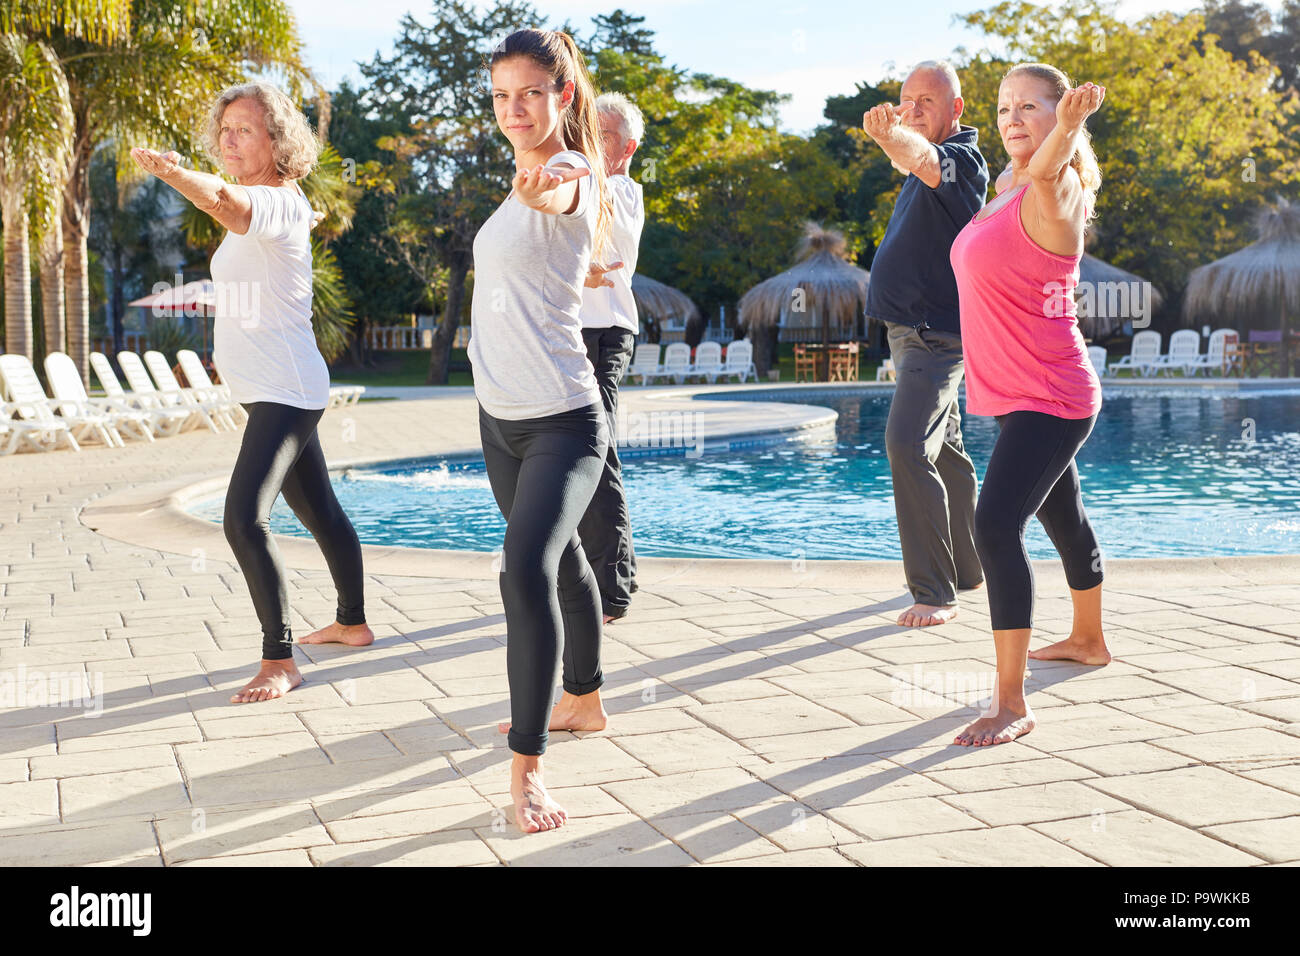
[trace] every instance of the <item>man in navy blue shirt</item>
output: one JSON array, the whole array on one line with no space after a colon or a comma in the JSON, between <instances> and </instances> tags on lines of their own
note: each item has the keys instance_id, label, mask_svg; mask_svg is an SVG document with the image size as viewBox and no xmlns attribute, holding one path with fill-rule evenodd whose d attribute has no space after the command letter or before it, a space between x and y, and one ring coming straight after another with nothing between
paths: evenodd
<instances>
[{"instance_id":1,"label":"man in navy blue shirt","mask_svg":"<svg viewBox=\"0 0 1300 956\"><path fill-rule=\"evenodd\" d=\"M903 82L899 105L881 104L864 114L863 128L907 178L896 201L887 230L873 260L865 314L886 323L897 382L884 438L891 469L905 575L914 603L897 620L906 627L942 624L957 615L957 591L980 586L984 577L972 542L976 495L975 468L963 447L958 392L964 373L960 334L958 293L948 254L955 236L983 206L989 181L988 167L977 146L978 130L959 124L964 105L956 72L944 61L924 61Z\"/></svg>"}]
</instances>

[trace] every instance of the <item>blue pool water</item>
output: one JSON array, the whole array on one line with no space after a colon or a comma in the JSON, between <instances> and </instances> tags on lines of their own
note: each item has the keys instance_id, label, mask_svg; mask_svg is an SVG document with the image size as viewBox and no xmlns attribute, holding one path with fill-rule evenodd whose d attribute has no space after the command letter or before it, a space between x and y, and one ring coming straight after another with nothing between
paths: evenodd
<instances>
[{"instance_id":1,"label":"blue pool water","mask_svg":"<svg viewBox=\"0 0 1300 956\"><path fill-rule=\"evenodd\" d=\"M1097 426L1078 459L1085 502L1106 556L1113 558L1300 553L1300 392L1200 395L1109 390ZM801 403L828 406L840 413L834 439L699 457L631 458L623 463L637 553L644 556L701 556L730 558L899 559L890 472L882 443L890 393L801 397ZM505 530L481 463L464 464L430 460L398 468L359 470L334 475L335 488L363 543L489 551L498 550ZM966 417L963 427L967 447L981 477L997 431L992 419ZM272 515L273 531L306 535L281 498ZM1055 552L1035 521L1028 542L1033 557L1050 558ZM192 508L197 515L220 522L223 501L217 497Z\"/></svg>"}]
</instances>

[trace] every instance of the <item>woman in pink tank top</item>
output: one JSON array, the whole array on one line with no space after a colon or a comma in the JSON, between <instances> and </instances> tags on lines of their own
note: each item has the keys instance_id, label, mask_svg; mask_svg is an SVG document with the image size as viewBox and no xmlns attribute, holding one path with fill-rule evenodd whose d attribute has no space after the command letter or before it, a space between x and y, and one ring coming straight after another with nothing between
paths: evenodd
<instances>
[{"instance_id":1,"label":"woman in pink tank top","mask_svg":"<svg viewBox=\"0 0 1300 956\"><path fill-rule=\"evenodd\" d=\"M1073 90L1063 72L1045 64L1019 64L1006 74L999 89L998 126L1011 163L998 180L998 197L971 220L953 241L950 254L959 292L968 413L996 417L1000 431L981 486L975 517L975 543L986 578L997 659L997 691L989 710L955 738L959 745L986 745L1008 742L1033 729L1036 721L1025 700L1023 680L1028 657L1040 660L1066 659L1101 665L1111 660L1101 629L1102 554L1083 507L1075 456L1090 433L1101 405L1101 388L1077 325L1074 298L1085 229L1101 178L1084 123L1104 99L1104 89L1088 82ZM1023 535L1029 519L1036 514L1062 558L1073 604L1073 625L1069 637L1030 654L1034 584Z\"/></svg>"}]
</instances>

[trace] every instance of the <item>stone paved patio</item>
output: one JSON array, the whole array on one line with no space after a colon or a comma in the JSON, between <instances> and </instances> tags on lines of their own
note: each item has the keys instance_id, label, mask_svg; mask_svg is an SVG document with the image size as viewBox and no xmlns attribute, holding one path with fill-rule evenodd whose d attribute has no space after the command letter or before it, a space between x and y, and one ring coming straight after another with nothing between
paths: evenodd
<instances>
[{"instance_id":1,"label":"stone paved patio","mask_svg":"<svg viewBox=\"0 0 1300 956\"><path fill-rule=\"evenodd\" d=\"M1116 661L1104 668L1030 662L1040 728L1017 743L973 751L948 742L975 714L968 692L992 670L993 650L983 593L965 596L959 620L940 629L904 630L892 622L905 599L900 565L645 561L631 616L606 630L607 732L554 735L546 775L572 818L562 831L523 837L509 821L505 748L494 724L508 716L503 613L488 561L368 549L368 615L379 639L371 649L299 648L307 683L281 701L233 706L227 698L251 674L261 640L247 591L219 532L158 503L178 489L229 471L241 436L191 432L154 445L0 458L0 676L11 695L0 709L0 863L17 864L191 865L562 864L892 865L896 864L1237 865L1300 864L1300 557L1111 563L1105 617ZM468 450L477 444L471 396L454 390L441 399L373 403L327 412L320 431L330 463ZM296 634L329 622L334 589L310 543L285 544ZM102 680L102 715L13 698L24 679L58 672ZM1039 564L1038 645L1069 629L1069 604L1061 574ZM801 427L798 409L721 404L709 428ZM628 390L631 411L665 407L691 390Z\"/></svg>"}]
</instances>

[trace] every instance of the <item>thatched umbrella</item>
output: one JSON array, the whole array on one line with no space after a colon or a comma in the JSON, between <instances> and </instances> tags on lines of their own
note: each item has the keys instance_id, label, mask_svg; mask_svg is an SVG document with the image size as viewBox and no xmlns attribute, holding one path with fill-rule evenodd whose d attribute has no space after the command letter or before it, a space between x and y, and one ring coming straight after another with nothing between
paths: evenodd
<instances>
[{"instance_id":1,"label":"thatched umbrella","mask_svg":"<svg viewBox=\"0 0 1300 956\"><path fill-rule=\"evenodd\" d=\"M1263 208L1255 217L1255 228L1260 238L1236 252L1194 270L1190 274L1184 298L1182 320L1188 326L1221 322L1239 326L1252 322L1256 328L1287 330L1288 318L1300 317L1300 205L1279 197L1275 206Z\"/></svg>"},{"instance_id":2,"label":"thatched umbrella","mask_svg":"<svg viewBox=\"0 0 1300 956\"><path fill-rule=\"evenodd\" d=\"M830 345L833 325L840 336L854 337L865 306L869 272L846 261L844 236L840 232L825 230L816 223L807 222L799 246L796 266L754 286L739 301L739 324L747 331L754 346L754 361L760 376L766 374L771 365L773 347L780 329L820 328L823 342Z\"/></svg>"},{"instance_id":3,"label":"thatched umbrella","mask_svg":"<svg viewBox=\"0 0 1300 956\"><path fill-rule=\"evenodd\" d=\"M1096 341L1108 337L1136 315L1139 308L1148 310L1147 319L1164 303L1160 291L1139 276L1099 259L1085 252L1079 264L1080 279L1075 294L1079 328L1085 338ZM1144 290L1149 290L1149 302Z\"/></svg>"},{"instance_id":4,"label":"thatched umbrella","mask_svg":"<svg viewBox=\"0 0 1300 956\"><path fill-rule=\"evenodd\" d=\"M673 319L681 319L686 323L700 316L700 310L686 294L677 289L635 272L631 280L631 289L641 321L653 327L656 333L651 336L651 341L658 341L664 323Z\"/></svg>"}]
</instances>

